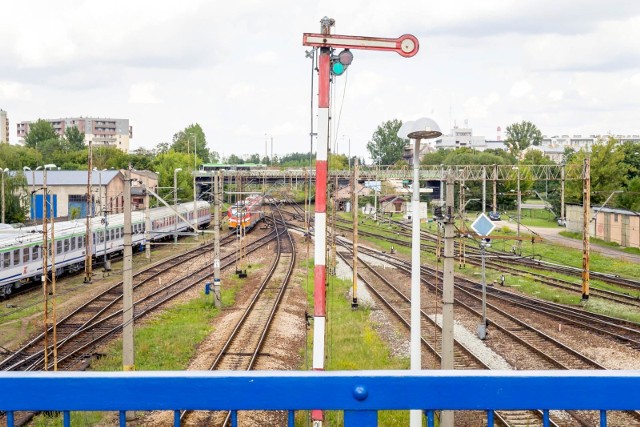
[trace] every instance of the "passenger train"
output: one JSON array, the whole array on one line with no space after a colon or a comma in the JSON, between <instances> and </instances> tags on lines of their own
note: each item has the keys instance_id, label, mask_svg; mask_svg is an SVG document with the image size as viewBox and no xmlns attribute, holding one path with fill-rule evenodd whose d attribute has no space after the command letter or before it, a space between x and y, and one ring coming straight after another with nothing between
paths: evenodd
<instances>
[{"instance_id":1,"label":"passenger train","mask_svg":"<svg viewBox=\"0 0 640 427\"><path fill-rule=\"evenodd\" d=\"M0 233L0 298L10 294L13 290L31 282L41 280L43 268L43 236L42 225L15 230L9 233ZM54 227L55 243L49 242L50 250L55 248L56 276L83 270L85 261L86 220L56 222ZM91 227L93 238L91 252L96 259L122 252L124 240L124 214L107 215L107 221L99 217L91 218ZM169 237L175 232L191 230L190 226L183 220L175 215L174 210L166 207L149 209L151 227L149 241L158 241ZM199 229L207 228L211 221L210 204L199 200L195 205L195 216L193 202L178 205L177 211ZM132 243L134 250L143 250L145 246L145 211L134 211L132 215ZM49 256L49 272L51 272L51 254Z\"/></svg>"},{"instance_id":2,"label":"passenger train","mask_svg":"<svg viewBox=\"0 0 640 427\"><path fill-rule=\"evenodd\" d=\"M228 210L229 229L237 229L240 225L245 227L247 230L252 228L258 222L264 218L264 213L262 209L263 197L262 195L253 195L248 197L243 201L238 202L232 205Z\"/></svg>"}]
</instances>

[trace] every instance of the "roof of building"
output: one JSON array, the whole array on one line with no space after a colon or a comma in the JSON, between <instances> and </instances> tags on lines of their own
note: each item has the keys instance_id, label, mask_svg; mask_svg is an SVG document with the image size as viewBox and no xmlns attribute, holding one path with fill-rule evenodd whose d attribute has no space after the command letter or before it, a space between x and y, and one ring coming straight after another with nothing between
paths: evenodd
<instances>
[{"instance_id":1,"label":"roof of building","mask_svg":"<svg viewBox=\"0 0 640 427\"><path fill-rule=\"evenodd\" d=\"M87 171L67 171L47 170L47 186L78 185L87 185ZM98 172L94 171L91 175L91 185L106 185L112 181L117 176L122 174L117 170L107 170ZM43 170L38 171L24 171L28 186L39 186L43 185Z\"/></svg>"},{"instance_id":2,"label":"roof of building","mask_svg":"<svg viewBox=\"0 0 640 427\"><path fill-rule=\"evenodd\" d=\"M592 209L597 212L620 214L634 216L640 216L640 213L632 211L625 209L610 208L606 207L599 208L592 206Z\"/></svg>"}]
</instances>

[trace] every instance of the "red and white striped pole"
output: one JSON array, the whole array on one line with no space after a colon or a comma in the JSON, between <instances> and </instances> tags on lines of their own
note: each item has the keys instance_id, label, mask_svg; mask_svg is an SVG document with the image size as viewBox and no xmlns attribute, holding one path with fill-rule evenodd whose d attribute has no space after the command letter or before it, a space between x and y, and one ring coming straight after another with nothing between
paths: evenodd
<instances>
[{"instance_id":1,"label":"red and white striped pole","mask_svg":"<svg viewBox=\"0 0 640 427\"><path fill-rule=\"evenodd\" d=\"M326 221L327 203L328 152L330 133L329 118L331 58L333 48L340 47L347 49L361 49L370 50L393 51L405 57L410 57L416 54L419 48L418 39L411 35L404 35L396 39L338 35L331 35L330 30L336 21L325 16L321 21L321 33L317 34L304 33L303 38L303 45L317 47L320 53L318 63L319 84L318 103L318 134L316 164L315 229L314 264L314 325L312 370L324 370L326 321ZM319 410L312 410L311 416L314 427L321 427L323 420L323 412Z\"/></svg>"},{"instance_id":2,"label":"red and white striped pole","mask_svg":"<svg viewBox=\"0 0 640 427\"><path fill-rule=\"evenodd\" d=\"M320 50L318 66L319 82L318 107L318 136L316 162L315 230L314 263L314 325L312 370L324 370L326 318L326 231L328 157L329 137L330 77L331 49L323 46ZM322 410L312 410L312 420L315 426L322 425L323 415ZM329 34L331 24L321 20L323 34Z\"/></svg>"}]
</instances>

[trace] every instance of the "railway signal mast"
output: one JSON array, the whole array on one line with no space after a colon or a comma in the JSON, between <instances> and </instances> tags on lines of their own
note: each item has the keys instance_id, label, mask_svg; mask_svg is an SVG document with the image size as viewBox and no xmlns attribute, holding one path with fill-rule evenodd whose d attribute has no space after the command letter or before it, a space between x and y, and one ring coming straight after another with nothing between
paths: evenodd
<instances>
[{"instance_id":1,"label":"railway signal mast","mask_svg":"<svg viewBox=\"0 0 640 427\"><path fill-rule=\"evenodd\" d=\"M354 58L351 49L375 50L395 52L404 57L412 57L418 52L419 44L416 36L406 34L398 38L388 38L353 36L331 34L331 27L335 25L335 20L324 16L321 21L321 33L303 33L303 45L319 49L318 74L319 83L318 104L318 144L316 162L315 248L314 249L314 328L312 369L317 370L324 370L325 327L326 319L326 213L327 191L327 161L330 136L329 115L331 74L338 76L343 74ZM323 415L321 410L313 410L312 417L314 427L322 426ZM344 49L337 55L333 55L336 48Z\"/></svg>"}]
</instances>

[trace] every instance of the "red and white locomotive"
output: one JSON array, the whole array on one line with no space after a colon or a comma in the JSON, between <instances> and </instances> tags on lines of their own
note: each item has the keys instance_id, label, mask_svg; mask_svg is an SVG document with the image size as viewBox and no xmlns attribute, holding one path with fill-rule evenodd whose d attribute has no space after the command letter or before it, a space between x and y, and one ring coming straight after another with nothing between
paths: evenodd
<instances>
[{"instance_id":1,"label":"red and white locomotive","mask_svg":"<svg viewBox=\"0 0 640 427\"><path fill-rule=\"evenodd\" d=\"M262 195L251 195L244 200L233 204L228 210L229 229L234 229L242 226L246 229L250 229L259 221L264 218L264 213L262 209L263 197Z\"/></svg>"}]
</instances>

